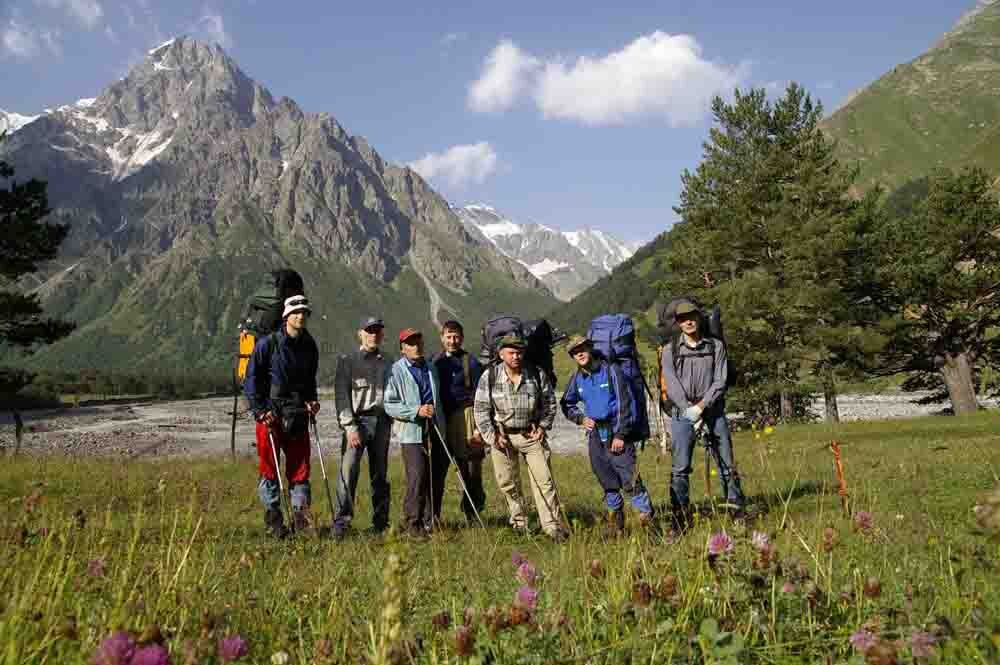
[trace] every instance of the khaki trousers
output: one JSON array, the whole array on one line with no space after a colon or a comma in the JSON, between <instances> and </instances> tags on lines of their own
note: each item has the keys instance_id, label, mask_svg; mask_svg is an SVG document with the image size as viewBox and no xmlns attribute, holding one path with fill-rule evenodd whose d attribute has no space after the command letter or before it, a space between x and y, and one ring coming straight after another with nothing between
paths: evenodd
<instances>
[{"instance_id":1,"label":"khaki trousers","mask_svg":"<svg viewBox=\"0 0 1000 665\"><path fill-rule=\"evenodd\" d=\"M506 501L510 517L510 524L516 528L526 528L527 520L523 505L519 461L522 456L528 467L530 483L542 530L549 534L558 530L560 526L561 509L549 463L551 453L545 437L538 441L528 441L523 434L510 434L509 438L511 443L507 450L501 451L495 445L491 449L491 457L498 486Z\"/></svg>"}]
</instances>

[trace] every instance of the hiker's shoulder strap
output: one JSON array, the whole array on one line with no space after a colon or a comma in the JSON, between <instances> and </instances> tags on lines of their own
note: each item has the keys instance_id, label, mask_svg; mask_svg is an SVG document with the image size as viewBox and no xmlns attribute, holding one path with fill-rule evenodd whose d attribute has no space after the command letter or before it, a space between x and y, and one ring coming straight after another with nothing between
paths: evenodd
<instances>
[{"instance_id":1,"label":"hiker's shoulder strap","mask_svg":"<svg viewBox=\"0 0 1000 665\"><path fill-rule=\"evenodd\" d=\"M462 361L464 380L464 386L467 393L472 390L471 379L470 356L468 352L466 352L461 355Z\"/></svg>"}]
</instances>

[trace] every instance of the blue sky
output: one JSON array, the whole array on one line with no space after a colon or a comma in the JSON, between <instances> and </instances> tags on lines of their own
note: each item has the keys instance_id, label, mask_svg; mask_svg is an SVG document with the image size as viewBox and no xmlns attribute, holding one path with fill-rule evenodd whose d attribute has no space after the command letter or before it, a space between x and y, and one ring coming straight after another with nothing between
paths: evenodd
<instances>
[{"instance_id":1,"label":"blue sky","mask_svg":"<svg viewBox=\"0 0 1000 665\"><path fill-rule=\"evenodd\" d=\"M787 1L701 0L646 2L517 1L452 3L237 0L207 2L136 0L0 0L0 108L26 114L94 95L145 56L146 50L179 33L221 42L245 72L279 96L293 97L306 111L332 113L349 132L364 135L388 160L414 164L452 203L488 202L518 221L535 221L567 230L588 225L631 239L648 239L669 226L680 191L680 172L697 165L708 128L707 104L711 95L753 85L780 91L788 80L799 81L831 110L850 92L929 48L972 5L974 1L844 0L835 4Z\"/></svg>"}]
</instances>

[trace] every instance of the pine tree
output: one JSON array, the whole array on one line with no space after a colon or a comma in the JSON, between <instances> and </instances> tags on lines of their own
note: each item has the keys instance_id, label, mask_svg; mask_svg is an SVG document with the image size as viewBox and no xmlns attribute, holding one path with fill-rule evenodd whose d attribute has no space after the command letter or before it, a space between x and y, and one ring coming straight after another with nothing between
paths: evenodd
<instances>
[{"instance_id":1,"label":"pine tree","mask_svg":"<svg viewBox=\"0 0 1000 665\"><path fill-rule=\"evenodd\" d=\"M737 91L731 104L717 97L713 102L714 125L704 146L703 160L694 173L684 171L681 204L675 209L682 219L672 234L667 279L660 287L671 295L689 292L708 302L717 302L724 308L730 356L740 369L741 386L759 411L778 411L785 420L793 415L793 396L806 397L810 387L804 379L812 374L831 391L835 368L857 349L858 329L849 324L850 303L840 285L852 243L850 219L867 209L849 195L857 171L840 164L834 154L835 146L819 129L822 110L799 85L791 84L782 98L771 104L763 90Z\"/></svg>"},{"instance_id":2,"label":"pine tree","mask_svg":"<svg viewBox=\"0 0 1000 665\"><path fill-rule=\"evenodd\" d=\"M903 388L945 388L934 397L943 397L946 391L956 414L977 410L976 381L978 370L1000 362L1000 218L1000 207L991 188L991 178L979 168L960 172L940 171L930 179L923 198L899 207L887 201L885 216L876 227L863 234L856 265L859 276L852 288L878 320L873 332L887 340L874 372L885 375L909 373Z\"/></svg>"}]
</instances>

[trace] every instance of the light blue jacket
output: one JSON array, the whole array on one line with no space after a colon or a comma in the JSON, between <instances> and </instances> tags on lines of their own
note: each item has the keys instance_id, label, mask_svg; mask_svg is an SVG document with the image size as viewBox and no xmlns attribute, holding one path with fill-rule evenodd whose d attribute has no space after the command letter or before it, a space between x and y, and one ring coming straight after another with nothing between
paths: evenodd
<instances>
[{"instance_id":1,"label":"light blue jacket","mask_svg":"<svg viewBox=\"0 0 1000 665\"><path fill-rule=\"evenodd\" d=\"M397 429L400 445L413 445L423 443L422 419L416 415L421 404L419 387L409 370L410 362L405 356L393 363L384 396L384 408L387 414L401 425ZM445 424L444 413L441 401L439 377L434 363L425 359L430 373L435 417L441 436L445 435ZM428 427L433 427L427 422Z\"/></svg>"}]
</instances>

